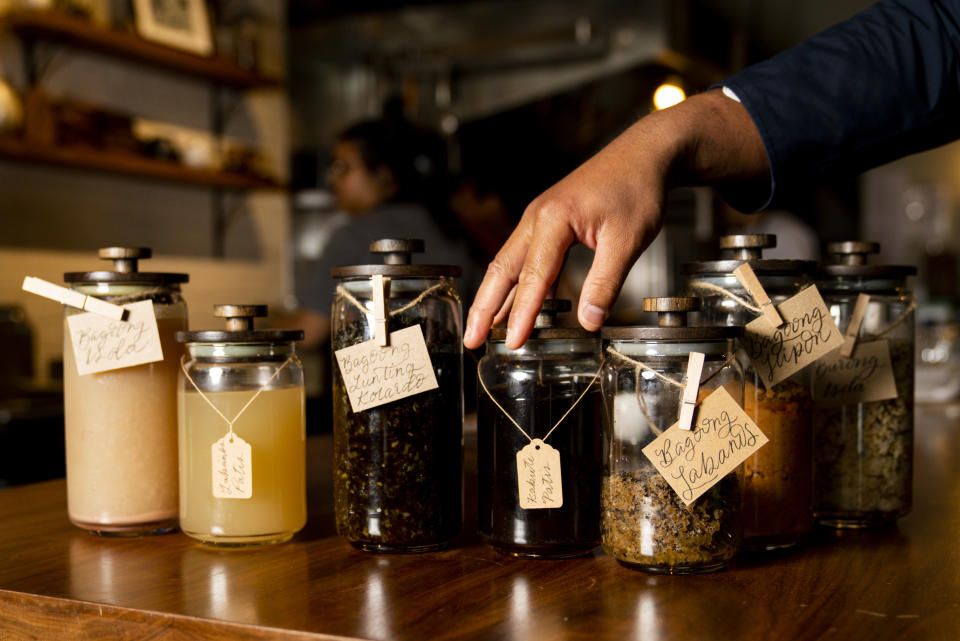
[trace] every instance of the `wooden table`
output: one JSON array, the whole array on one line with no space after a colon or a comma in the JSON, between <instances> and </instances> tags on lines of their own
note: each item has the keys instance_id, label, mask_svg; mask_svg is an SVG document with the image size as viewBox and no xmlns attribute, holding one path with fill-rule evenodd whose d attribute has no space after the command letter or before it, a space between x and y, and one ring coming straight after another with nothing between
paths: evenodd
<instances>
[{"instance_id":1,"label":"wooden table","mask_svg":"<svg viewBox=\"0 0 960 641\"><path fill-rule=\"evenodd\" d=\"M914 511L894 527L873 531L821 532L808 545L792 553L738 560L727 572L698 576L654 576L625 569L598 550L593 557L568 561L522 561L501 557L467 534L449 551L413 556L364 554L331 534L329 437L312 440L311 524L288 545L253 551L208 550L181 534L134 539L101 539L77 530L67 522L62 480L0 491L0 639L376 639L647 639L661 641L671 639L960 639L960 406L918 407L915 497Z\"/></svg>"}]
</instances>

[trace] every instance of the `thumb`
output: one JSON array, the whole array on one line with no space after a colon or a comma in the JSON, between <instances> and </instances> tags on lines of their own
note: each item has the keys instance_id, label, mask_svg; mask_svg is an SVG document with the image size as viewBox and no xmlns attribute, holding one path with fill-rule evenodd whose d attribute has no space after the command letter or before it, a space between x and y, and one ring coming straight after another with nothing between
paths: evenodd
<instances>
[{"instance_id":1,"label":"thumb","mask_svg":"<svg viewBox=\"0 0 960 641\"><path fill-rule=\"evenodd\" d=\"M578 308L578 318L581 325L589 331L596 331L601 327L607 318L627 275L640 253L639 248L630 243L627 237L608 234L606 238L599 238L591 267L583 283Z\"/></svg>"}]
</instances>

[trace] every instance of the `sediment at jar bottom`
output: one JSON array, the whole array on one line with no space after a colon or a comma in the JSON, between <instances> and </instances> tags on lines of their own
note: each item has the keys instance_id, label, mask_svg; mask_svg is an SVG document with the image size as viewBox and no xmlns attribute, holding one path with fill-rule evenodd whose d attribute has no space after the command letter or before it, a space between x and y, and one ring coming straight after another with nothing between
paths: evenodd
<instances>
[{"instance_id":1,"label":"sediment at jar bottom","mask_svg":"<svg viewBox=\"0 0 960 641\"><path fill-rule=\"evenodd\" d=\"M740 480L735 473L729 474L689 506L685 505L661 475L651 465L629 472L614 473L604 478L602 535L603 547L608 554L627 566L651 571L671 573L692 573L722 569L739 550L742 530L740 519L741 493Z\"/></svg>"}]
</instances>

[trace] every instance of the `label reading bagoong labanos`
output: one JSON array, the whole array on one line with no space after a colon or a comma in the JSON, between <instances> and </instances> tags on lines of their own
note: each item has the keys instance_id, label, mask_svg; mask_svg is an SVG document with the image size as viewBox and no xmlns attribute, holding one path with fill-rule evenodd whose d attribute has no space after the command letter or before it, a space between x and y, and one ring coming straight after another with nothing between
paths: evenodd
<instances>
[{"instance_id":1,"label":"label reading bagoong labanos","mask_svg":"<svg viewBox=\"0 0 960 641\"><path fill-rule=\"evenodd\" d=\"M67 326L79 376L118 369L163 360L162 349L152 301L145 300L122 306L128 310L127 321L113 320L94 313L75 314L67 317Z\"/></svg>"},{"instance_id":2,"label":"label reading bagoong labanos","mask_svg":"<svg viewBox=\"0 0 960 641\"><path fill-rule=\"evenodd\" d=\"M681 430L677 422L641 450L686 505L692 503L766 443L768 439L724 387L718 387L697 406L692 432Z\"/></svg>"},{"instance_id":3,"label":"label reading bagoong labanos","mask_svg":"<svg viewBox=\"0 0 960 641\"><path fill-rule=\"evenodd\" d=\"M815 285L812 285L776 306L784 322L783 326L775 327L762 316L746 325L743 341L744 348L765 387L769 389L811 363L842 345L844 340Z\"/></svg>"},{"instance_id":4,"label":"label reading bagoong labanos","mask_svg":"<svg viewBox=\"0 0 960 641\"><path fill-rule=\"evenodd\" d=\"M817 361L814 366L813 393L815 404L820 407L827 407L892 399L898 396L890 355L889 342L884 340L857 343L851 357L844 357L841 350L834 351Z\"/></svg>"},{"instance_id":5,"label":"label reading bagoong labanos","mask_svg":"<svg viewBox=\"0 0 960 641\"><path fill-rule=\"evenodd\" d=\"M251 445L235 434L229 433L213 444L211 448L212 464L212 490L214 498L227 499L250 499L252 495L252 450Z\"/></svg>"},{"instance_id":6,"label":"label reading bagoong labanos","mask_svg":"<svg viewBox=\"0 0 960 641\"><path fill-rule=\"evenodd\" d=\"M355 413L436 388L438 384L420 325L413 325L390 333L390 344L384 347L378 346L375 339L337 350L335 355L352 408Z\"/></svg>"},{"instance_id":7,"label":"label reading bagoong labanos","mask_svg":"<svg viewBox=\"0 0 960 641\"><path fill-rule=\"evenodd\" d=\"M559 451L539 439L534 439L516 454L517 463L519 504L522 509L558 508L563 505Z\"/></svg>"}]
</instances>

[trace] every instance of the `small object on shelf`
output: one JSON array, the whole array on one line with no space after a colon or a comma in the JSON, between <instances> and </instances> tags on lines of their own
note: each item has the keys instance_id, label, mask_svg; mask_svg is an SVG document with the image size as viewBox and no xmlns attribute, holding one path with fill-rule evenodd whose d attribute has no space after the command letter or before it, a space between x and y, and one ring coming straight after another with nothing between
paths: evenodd
<instances>
[{"instance_id":1,"label":"small object on shelf","mask_svg":"<svg viewBox=\"0 0 960 641\"><path fill-rule=\"evenodd\" d=\"M24 118L24 109L20 98L16 91L6 82L0 78L0 133L7 133L19 130L23 124Z\"/></svg>"},{"instance_id":2,"label":"small object on shelf","mask_svg":"<svg viewBox=\"0 0 960 641\"><path fill-rule=\"evenodd\" d=\"M203 0L133 0L135 19L138 33L146 39L203 56L209 56L214 52L209 19Z\"/></svg>"},{"instance_id":3,"label":"small object on shelf","mask_svg":"<svg viewBox=\"0 0 960 641\"><path fill-rule=\"evenodd\" d=\"M178 400L179 414L180 525L182 532L209 545L233 547L281 543L288 540L306 524L306 497L304 393L303 369L294 344L304 337L301 330L254 329L253 318L267 315L266 305L215 305L214 315L226 319L226 330L178 331L177 341L186 344L189 358L181 366Z\"/></svg>"}]
</instances>

